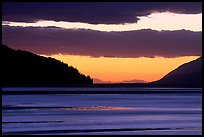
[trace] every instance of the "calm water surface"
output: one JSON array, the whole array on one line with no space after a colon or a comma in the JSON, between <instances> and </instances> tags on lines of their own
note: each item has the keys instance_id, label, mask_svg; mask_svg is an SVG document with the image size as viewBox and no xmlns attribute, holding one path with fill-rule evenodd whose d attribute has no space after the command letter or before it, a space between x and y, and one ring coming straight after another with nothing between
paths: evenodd
<instances>
[{"instance_id":1,"label":"calm water surface","mask_svg":"<svg viewBox=\"0 0 204 137\"><path fill-rule=\"evenodd\" d=\"M13 95L2 95L2 128L3 134L56 134L60 135L71 134L99 134L97 135L106 134L116 134L120 135L125 134L142 134L154 135L152 134L161 135L198 135L202 134L202 92L189 92L195 90L193 89L187 90L183 89L183 93L160 94L156 93L144 94L53 94ZM175 91L178 89L170 89ZM105 90L112 90L106 88Z\"/></svg>"}]
</instances>

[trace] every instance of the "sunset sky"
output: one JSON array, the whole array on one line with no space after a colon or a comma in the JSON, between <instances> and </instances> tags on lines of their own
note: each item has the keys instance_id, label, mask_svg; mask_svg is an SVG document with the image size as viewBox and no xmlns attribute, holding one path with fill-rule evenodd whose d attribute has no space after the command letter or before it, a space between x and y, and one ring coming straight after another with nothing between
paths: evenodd
<instances>
[{"instance_id":1,"label":"sunset sky","mask_svg":"<svg viewBox=\"0 0 204 137\"><path fill-rule=\"evenodd\" d=\"M159 79L182 64L196 59L202 55L202 3L200 2L110 2L57 2L53 3L43 2L3 2L2 7L2 43L16 49L23 49L44 56L50 56L76 68L82 73L103 81L119 82L133 80L143 80L149 82L154 81Z\"/></svg>"}]
</instances>

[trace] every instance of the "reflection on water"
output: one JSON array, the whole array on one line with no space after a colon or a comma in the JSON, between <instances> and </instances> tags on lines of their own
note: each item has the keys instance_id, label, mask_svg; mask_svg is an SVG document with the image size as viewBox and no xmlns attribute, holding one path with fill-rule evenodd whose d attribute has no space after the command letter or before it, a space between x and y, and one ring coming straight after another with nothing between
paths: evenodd
<instances>
[{"instance_id":1,"label":"reflection on water","mask_svg":"<svg viewBox=\"0 0 204 137\"><path fill-rule=\"evenodd\" d=\"M142 109L140 108L135 108L125 107L121 107L107 106L92 106L88 107L84 106L80 107L78 106L75 106L71 107L62 108L60 109L71 110L131 110Z\"/></svg>"},{"instance_id":2,"label":"reflection on water","mask_svg":"<svg viewBox=\"0 0 204 137\"><path fill-rule=\"evenodd\" d=\"M43 109L47 109L62 110L138 110L143 108L124 107L120 107L110 106L69 106L65 107L64 105L64 107L58 106L34 106L24 105L10 106L9 105L1 107L5 110L9 110L24 109L37 109L35 110Z\"/></svg>"}]
</instances>

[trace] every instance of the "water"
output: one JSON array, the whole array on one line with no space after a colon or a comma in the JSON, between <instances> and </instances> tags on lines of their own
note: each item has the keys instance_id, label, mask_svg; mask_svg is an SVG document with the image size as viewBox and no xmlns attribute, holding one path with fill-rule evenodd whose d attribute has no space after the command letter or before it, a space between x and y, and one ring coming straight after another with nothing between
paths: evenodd
<instances>
[{"instance_id":1,"label":"water","mask_svg":"<svg viewBox=\"0 0 204 137\"><path fill-rule=\"evenodd\" d=\"M146 135L202 135L202 92L194 92L194 89L187 90L183 89L183 93L179 92L165 93L166 94L159 93L135 94L34 94L30 95L23 94L19 95L5 94L2 95L2 130L3 134L32 134L36 135L41 134L51 134L64 135L68 134L97 135L122 135L126 134L129 135L133 134ZM173 88L172 90L176 91L179 89ZM103 89L108 92L108 88ZM147 90L151 91L151 87ZM121 91L121 88L117 89ZM4 93L7 89L4 89ZM155 88L152 89L154 92Z\"/></svg>"}]
</instances>

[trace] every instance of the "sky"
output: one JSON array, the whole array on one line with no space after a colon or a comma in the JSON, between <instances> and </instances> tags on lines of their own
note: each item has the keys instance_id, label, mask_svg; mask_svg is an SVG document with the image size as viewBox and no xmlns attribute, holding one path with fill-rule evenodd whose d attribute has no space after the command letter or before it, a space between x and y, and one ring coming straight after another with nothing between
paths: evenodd
<instances>
[{"instance_id":1,"label":"sky","mask_svg":"<svg viewBox=\"0 0 204 137\"><path fill-rule=\"evenodd\" d=\"M154 81L159 79L182 64L196 59L202 55L202 2L114 2L24 2L2 2L2 42L12 48L30 51L39 55L56 58L76 68L82 73L96 79L104 81L118 82L132 80L143 80L149 82Z\"/></svg>"}]
</instances>

